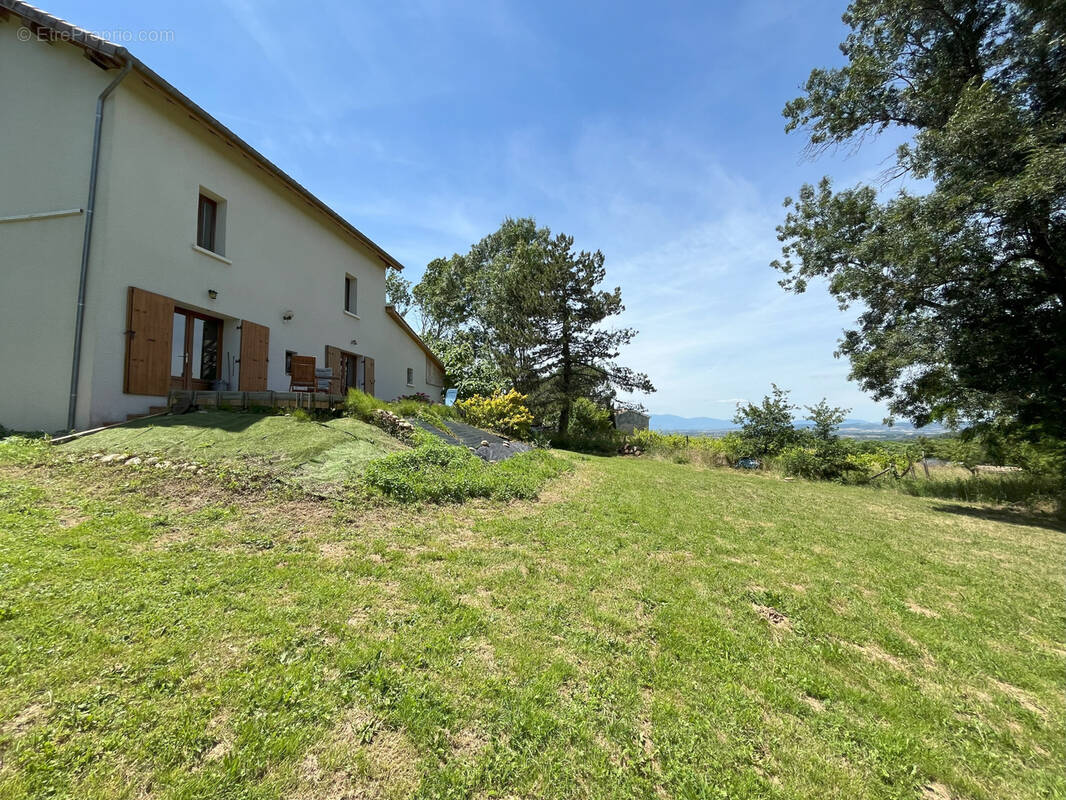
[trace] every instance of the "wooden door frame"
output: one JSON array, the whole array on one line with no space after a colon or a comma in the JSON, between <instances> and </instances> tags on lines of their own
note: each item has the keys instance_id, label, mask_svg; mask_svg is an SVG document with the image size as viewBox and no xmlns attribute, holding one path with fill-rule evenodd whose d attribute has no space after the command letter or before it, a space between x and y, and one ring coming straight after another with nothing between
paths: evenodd
<instances>
[{"instance_id":1,"label":"wooden door frame","mask_svg":"<svg viewBox=\"0 0 1066 800\"><path fill-rule=\"evenodd\" d=\"M172 389L197 390L206 391L211 389L215 380L219 380L222 372L223 339L225 320L202 312L175 305L174 314L182 314L186 317L183 350L184 357L183 366L183 376L170 375L170 384ZM218 330L216 362L216 378L213 380L195 379L191 377L191 352L194 328L193 319L198 318L205 321L218 322ZM173 341L171 347L171 359L173 354Z\"/></svg>"},{"instance_id":2,"label":"wooden door frame","mask_svg":"<svg viewBox=\"0 0 1066 800\"><path fill-rule=\"evenodd\" d=\"M353 351L349 351L340 347L332 345L325 345L325 362L328 367L329 363L330 350L336 351L341 357L341 362L343 365L343 357L349 357L355 359L356 367L356 376L358 373L358 363L360 359L365 359L366 357ZM332 380L336 380L341 394L345 394L348 388L359 388L356 382L352 387L344 385L344 375L334 375Z\"/></svg>"}]
</instances>

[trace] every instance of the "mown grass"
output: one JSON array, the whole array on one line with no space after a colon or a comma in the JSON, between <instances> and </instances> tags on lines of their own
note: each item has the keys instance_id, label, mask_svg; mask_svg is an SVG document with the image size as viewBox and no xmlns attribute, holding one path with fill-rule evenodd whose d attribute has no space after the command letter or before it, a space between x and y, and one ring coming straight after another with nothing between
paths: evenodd
<instances>
[{"instance_id":1,"label":"mown grass","mask_svg":"<svg viewBox=\"0 0 1066 800\"><path fill-rule=\"evenodd\" d=\"M58 452L75 454L116 453L194 461L213 465L251 467L289 476L302 483L313 485L342 482L361 472L370 461L404 448L402 444L376 427L348 417L318 421L304 417L299 422L288 416L220 411L206 411L134 421L125 426L94 434L56 446Z\"/></svg>"},{"instance_id":2,"label":"mown grass","mask_svg":"<svg viewBox=\"0 0 1066 800\"><path fill-rule=\"evenodd\" d=\"M1038 518L930 499L636 459L574 457L577 471L557 478L541 501L405 507L314 502L267 494L233 494L200 476L174 480L155 471L0 455L0 797L639 797L1044 798L1066 794L1064 533Z\"/></svg>"}]
</instances>

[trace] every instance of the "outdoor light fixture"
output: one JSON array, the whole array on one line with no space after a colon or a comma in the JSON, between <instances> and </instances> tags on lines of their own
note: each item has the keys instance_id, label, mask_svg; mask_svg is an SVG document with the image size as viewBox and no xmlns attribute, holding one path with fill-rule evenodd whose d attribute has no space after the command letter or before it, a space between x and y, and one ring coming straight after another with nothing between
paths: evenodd
<instances>
[{"instance_id":1,"label":"outdoor light fixture","mask_svg":"<svg viewBox=\"0 0 1066 800\"><path fill-rule=\"evenodd\" d=\"M218 291L213 289L209 289L208 291L208 295L211 300L213 300L217 299L218 295Z\"/></svg>"},{"instance_id":2,"label":"outdoor light fixture","mask_svg":"<svg viewBox=\"0 0 1066 800\"><path fill-rule=\"evenodd\" d=\"M293 311L287 310L282 313L282 322L288 322L292 320L294 316Z\"/></svg>"},{"instance_id":3,"label":"outdoor light fixture","mask_svg":"<svg viewBox=\"0 0 1066 800\"><path fill-rule=\"evenodd\" d=\"M354 339L350 341L350 344L354 346L357 345L357 340Z\"/></svg>"}]
</instances>

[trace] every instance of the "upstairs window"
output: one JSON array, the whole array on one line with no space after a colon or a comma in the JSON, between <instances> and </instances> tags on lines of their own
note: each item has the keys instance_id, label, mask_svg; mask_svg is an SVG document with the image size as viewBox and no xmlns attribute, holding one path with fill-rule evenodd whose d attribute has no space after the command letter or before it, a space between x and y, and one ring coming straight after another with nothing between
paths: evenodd
<instances>
[{"instance_id":1,"label":"upstairs window","mask_svg":"<svg viewBox=\"0 0 1066 800\"><path fill-rule=\"evenodd\" d=\"M350 275L345 276L345 303L344 310L353 315L357 315L357 279Z\"/></svg>"},{"instance_id":2,"label":"upstairs window","mask_svg":"<svg viewBox=\"0 0 1066 800\"><path fill-rule=\"evenodd\" d=\"M199 197L197 232L197 246L220 254L220 243L218 233L218 220L219 214L218 201L201 193Z\"/></svg>"}]
</instances>

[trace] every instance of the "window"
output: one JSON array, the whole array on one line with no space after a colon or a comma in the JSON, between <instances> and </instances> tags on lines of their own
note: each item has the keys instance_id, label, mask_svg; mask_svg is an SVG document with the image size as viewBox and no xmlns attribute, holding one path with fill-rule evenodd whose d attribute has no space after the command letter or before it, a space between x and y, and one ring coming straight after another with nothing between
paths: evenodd
<instances>
[{"instance_id":1,"label":"window","mask_svg":"<svg viewBox=\"0 0 1066 800\"><path fill-rule=\"evenodd\" d=\"M345 276L345 303L344 310L349 313L355 315L357 314L357 279L350 275Z\"/></svg>"},{"instance_id":2,"label":"window","mask_svg":"<svg viewBox=\"0 0 1066 800\"><path fill-rule=\"evenodd\" d=\"M414 369L409 367L406 371L407 379L406 377L406 382L408 386L414 386Z\"/></svg>"},{"instance_id":3,"label":"window","mask_svg":"<svg viewBox=\"0 0 1066 800\"><path fill-rule=\"evenodd\" d=\"M218 201L200 193L199 198L197 235L197 245L213 252L221 252L218 234Z\"/></svg>"},{"instance_id":4,"label":"window","mask_svg":"<svg viewBox=\"0 0 1066 800\"><path fill-rule=\"evenodd\" d=\"M298 354L294 351L285 350L285 374L291 374L291 360L293 356Z\"/></svg>"}]
</instances>

